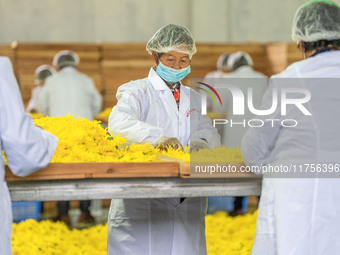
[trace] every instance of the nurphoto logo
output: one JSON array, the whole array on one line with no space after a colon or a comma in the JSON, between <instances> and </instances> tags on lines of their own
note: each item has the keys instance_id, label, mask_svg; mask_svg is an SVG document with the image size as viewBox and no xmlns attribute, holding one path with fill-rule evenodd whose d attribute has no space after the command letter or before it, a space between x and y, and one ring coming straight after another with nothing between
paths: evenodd
<instances>
[{"instance_id":1,"label":"nurphoto logo","mask_svg":"<svg viewBox=\"0 0 340 255\"><path fill-rule=\"evenodd\" d=\"M271 91L271 105L264 109L256 109L253 98L254 93L253 88L249 87L245 92L238 87L232 84L221 84L224 86L212 86L202 82L197 82L200 84L208 88L216 95L220 102L220 108L223 109L222 101L224 98L221 99L220 95L217 91L227 90L232 96L232 112L228 112L229 117L233 116L237 118L237 122L232 119L213 119L214 126L219 125L229 125L232 127L237 125L241 125L244 127L260 127L267 123L271 123L272 128L278 123L285 127L296 127L298 123L297 119L286 119L281 117L287 115L287 107L295 107L305 116L312 116L311 112L304 106L311 100L311 95L310 91L304 88L292 87L285 87L280 89L274 88ZM204 88L197 88L207 93L202 95L201 106L203 115L207 115L207 98L206 94L210 95L216 106L216 101L211 92ZM266 119L262 116L269 116L273 114L279 110L280 119L276 118L270 118ZM249 112L254 118L246 118L240 121L240 116L249 116ZM256 118L256 116L260 116L260 118Z\"/></svg>"}]
</instances>

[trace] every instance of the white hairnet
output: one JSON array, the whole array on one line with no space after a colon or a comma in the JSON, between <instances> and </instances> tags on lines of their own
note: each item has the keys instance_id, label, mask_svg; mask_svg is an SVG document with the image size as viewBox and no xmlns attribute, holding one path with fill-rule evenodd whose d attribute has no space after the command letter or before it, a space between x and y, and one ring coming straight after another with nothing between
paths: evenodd
<instances>
[{"instance_id":1,"label":"white hairnet","mask_svg":"<svg viewBox=\"0 0 340 255\"><path fill-rule=\"evenodd\" d=\"M218 70L227 69L228 69L227 65L228 59L230 55L230 54L225 53L221 55L220 55L217 61L217 65L216 65Z\"/></svg>"},{"instance_id":2,"label":"white hairnet","mask_svg":"<svg viewBox=\"0 0 340 255\"><path fill-rule=\"evenodd\" d=\"M67 66L77 66L79 63L80 62L79 57L75 52L68 50L64 50L59 52L54 56L53 63L53 65L60 68Z\"/></svg>"},{"instance_id":3,"label":"white hairnet","mask_svg":"<svg viewBox=\"0 0 340 255\"><path fill-rule=\"evenodd\" d=\"M153 51L160 53L164 53L168 52L173 51L181 52L189 54L190 59L196 51L195 41L189 30L183 26L173 24L169 24L164 26L157 31L151 38L146 45L146 49L151 55Z\"/></svg>"},{"instance_id":4,"label":"white hairnet","mask_svg":"<svg viewBox=\"0 0 340 255\"><path fill-rule=\"evenodd\" d=\"M292 37L293 41L297 42L301 41L308 42L312 42L322 40L333 40L340 39L340 9L339 5L329 0L313 0L306 3L300 7L297 11L293 20L292 33Z\"/></svg>"},{"instance_id":5,"label":"white hairnet","mask_svg":"<svg viewBox=\"0 0 340 255\"><path fill-rule=\"evenodd\" d=\"M240 51L235 53L234 53L229 56L227 64L228 69L233 70L234 70L243 65L253 66L253 61L249 54Z\"/></svg>"},{"instance_id":6,"label":"white hairnet","mask_svg":"<svg viewBox=\"0 0 340 255\"><path fill-rule=\"evenodd\" d=\"M36 69L34 74L35 76L35 83L38 84L39 84L45 81L46 78L54 74L55 74L55 70L52 66L48 65L41 65Z\"/></svg>"}]
</instances>

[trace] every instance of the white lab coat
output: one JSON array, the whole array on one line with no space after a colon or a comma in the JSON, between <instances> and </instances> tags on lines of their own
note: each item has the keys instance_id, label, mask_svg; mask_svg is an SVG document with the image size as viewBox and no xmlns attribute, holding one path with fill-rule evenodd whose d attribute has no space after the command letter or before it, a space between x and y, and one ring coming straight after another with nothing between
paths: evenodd
<instances>
[{"instance_id":1,"label":"white lab coat","mask_svg":"<svg viewBox=\"0 0 340 255\"><path fill-rule=\"evenodd\" d=\"M166 198L162 199L112 199L108 223L108 254L165 255L206 255L205 232L205 218L207 203L206 198L187 198L180 204L180 198ZM179 111L171 91L151 67L148 78L130 82L118 88L117 97L118 101L109 118L109 132L114 134L125 133L129 141L137 143L146 142L153 143L161 135L178 138L182 144L188 145L189 139L198 138L205 138L212 149L220 145L220 138L215 128L212 127L210 119L200 114L200 97L198 93L185 86L181 86Z\"/></svg>"},{"instance_id":2,"label":"white lab coat","mask_svg":"<svg viewBox=\"0 0 340 255\"><path fill-rule=\"evenodd\" d=\"M292 119L298 120L298 126L294 128L287 128L276 125L272 127L269 123L261 128L250 128L242 141L242 152L246 165L280 165L320 163L340 164L340 117L340 86L326 79L320 80L315 78L340 78L340 51L322 53L291 65L283 72L273 77L270 83L270 88L265 94L262 109L268 109L272 101L271 95L274 88L279 89L296 85L311 92L311 100L303 105L311 112L312 116L304 116L300 110L294 106L287 108L287 116L281 116L280 109L265 118ZM252 251L252 255L334 255L339 254L340 248L340 179L336 178L264 178L258 215L255 240ZM314 78L313 80L289 80L284 78ZM287 177L287 174L280 177Z\"/></svg>"},{"instance_id":3,"label":"white lab coat","mask_svg":"<svg viewBox=\"0 0 340 255\"><path fill-rule=\"evenodd\" d=\"M25 113L19 89L13 73L10 61L7 57L0 57L0 152L4 150L8 165L12 172L19 176L25 176L47 165L52 157L58 142L56 137L49 133L35 126L31 117ZM5 172L4 161L1 153L0 160L0 217L1 221L0 234L0 255L11 255L11 236L12 222L11 203L8 189L4 178Z\"/></svg>"},{"instance_id":4,"label":"white lab coat","mask_svg":"<svg viewBox=\"0 0 340 255\"><path fill-rule=\"evenodd\" d=\"M56 74L46 80L39 98L37 110L41 113L52 117L63 116L69 113L73 114L74 118L79 116L93 121L93 116L101 110L102 102L102 98L93 83L92 80L72 67L65 67Z\"/></svg>"},{"instance_id":5,"label":"white lab coat","mask_svg":"<svg viewBox=\"0 0 340 255\"><path fill-rule=\"evenodd\" d=\"M232 95L228 89L216 88L216 89L220 96L222 101L222 106L212 104L213 111L223 114L227 114L228 123L223 125L222 138L222 144L226 147L236 148L240 147L242 138L247 130L247 121L255 117L245 106L245 115L233 115L232 111L233 99ZM256 71L251 66L242 66L230 73L222 79L213 79L212 82L220 85L217 86L228 86L229 83L242 90L243 94L247 99L247 91L250 87L253 91L253 104L256 109L259 109L264 93L268 87L268 78L263 74ZM230 123L232 120L234 124L231 127Z\"/></svg>"}]
</instances>

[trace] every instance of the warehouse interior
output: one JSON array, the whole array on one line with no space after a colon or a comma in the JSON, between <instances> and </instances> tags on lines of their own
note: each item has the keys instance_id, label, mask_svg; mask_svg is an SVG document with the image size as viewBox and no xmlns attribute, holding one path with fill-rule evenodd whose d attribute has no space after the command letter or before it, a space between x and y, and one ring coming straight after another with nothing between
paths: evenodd
<instances>
[{"instance_id":1,"label":"warehouse interior","mask_svg":"<svg viewBox=\"0 0 340 255\"><path fill-rule=\"evenodd\" d=\"M37 67L46 64L51 65L55 55L62 50L70 50L76 52L80 57L79 71L91 78L103 98L102 111L115 106L117 102L116 95L118 87L130 81L145 78L154 63L152 58L145 49L148 39L161 27L168 24L177 24L188 27L196 41L197 52L191 60L191 73L181 82L188 87L192 78L204 78L206 74L216 70L216 62L221 54L242 51L250 55L254 63L255 70L269 77L283 71L291 64L301 60L301 56L296 43L291 40L291 28L295 10L307 1L297 0L278 1L266 0L253 1L249 0L164 0L160 1L152 0L47 0L43 1L33 0L2 0L0 6L0 56L7 56L11 61L25 108L32 95L32 90L36 87L34 73ZM251 195L245 201L244 210L253 213L244 215L239 218L228 219L228 224L235 229L243 225L252 230L241 232L234 241L243 238L248 242L245 246L250 249L254 233L258 201L258 195ZM77 221L79 214L79 198L71 201L71 225L76 229L85 229L106 223L110 205L110 199L92 199L91 212L96 218L96 224L80 226ZM224 245L221 240L212 243L212 236L221 232L217 231L224 215L219 214L216 219L208 218L207 223L210 227L208 246L217 248ZM56 201L45 201L39 205L38 220L47 220L56 214ZM216 195L215 204L216 208L211 208L212 212L227 210L232 203L232 196L220 201ZM19 231L19 226L13 230L16 235ZM226 253L213 253L211 248L209 255ZM98 251L98 255L106 254Z\"/></svg>"}]
</instances>

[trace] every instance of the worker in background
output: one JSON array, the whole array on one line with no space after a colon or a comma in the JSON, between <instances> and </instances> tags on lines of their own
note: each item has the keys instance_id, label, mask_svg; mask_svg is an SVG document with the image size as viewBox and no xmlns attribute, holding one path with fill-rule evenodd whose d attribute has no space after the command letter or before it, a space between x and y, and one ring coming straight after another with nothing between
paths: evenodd
<instances>
[{"instance_id":1,"label":"worker in background","mask_svg":"<svg viewBox=\"0 0 340 255\"><path fill-rule=\"evenodd\" d=\"M51 76L56 72L54 68L52 66L48 65L41 65L36 69L34 74L36 87L32 89L31 98L28 103L28 105L25 111L29 113L33 113L37 112L37 105L40 94L46 79Z\"/></svg>"},{"instance_id":2,"label":"worker in background","mask_svg":"<svg viewBox=\"0 0 340 255\"><path fill-rule=\"evenodd\" d=\"M204 77L207 78L222 78L226 76L229 72L228 66L227 65L228 59L230 55L231 54L225 53L224 53L219 56L219 57L216 64L217 70L210 72Z\"/></svg>"},{"instance_id":3,"label":"worker in background","mask_svg":"<svg viewBox=\"0 0 340 255\"><path fill-rule=\"evenodd\" d=\"M91 79L87 76L76 69L80 61L78 55L74 52L68 50L64 50L56 54L53 60L53 64L57 70L59 72L46 81L45 85L41 93L38 103L38 108L39 112L52 117L59 116L63 116L69 113L71 113L75 118L79 116L93 121L93 116L101 110L102 104L102 98Z\"/></svg>"},{"instance_id":4,"label":"worker in background","mask_svg":"<svg viewBox=\"0 0 340 255\"><path fill-rule=\"evenodd\" d=\"M56 148L58 141L56 137L49 133L35 126L31 117L25 112L18 85L14 76L10 60L6 57L0 57L0 148L0 152L4 151L8 166L15 175L21 176L25 176L39 169L47 166L51 159ZM11 201L5 178L5 167L3 157L1 153L0 158L0 216L1 220L0 235L0 255L11 255L11 239L12 221Z\"/></svg>"},{"instance_id":5,"label":"worker in background","mask_svg":"<svg viewBox=\"0 0 340 255\"><path fill-rule=\"evenodd\" d=\"M253 61L249 54L240 51L230 55L227 62L227 67L230 71L230 73L224 77L228 79L228 83L242 90L244 96L249 94L248 90L252 88L252 102L256 110L259 109L264 94L268 86L268 77L263 74L258 72L253 69ZM250 112L246 110L244 115L233 115L233 104L234 100L229 90L218 90L223 101L223 105L222 110L227 116L228 123L243 123L245 119L245 125L241 124L236 124L232 126L228 125L223 125L222 138L222 146L234 148L240 148L242 139L247 130L247 121L256 117ZM244 197L235 197L234 204L234 209L228 215L235 216L243 214L242 208L243 206ZM221 111L220 107L218 111Z\"/></svg>"},{"instance_id":6,"label":"worker in background","mask_svg":"<svg viewBox=\"0 0 340 255\"><path fill-rule=\"evenodd\" d=\"M303 4L297 11L293 20L292 33L292 38L297 44L303 60L292 64L283 72L271 78L269 90L265 93L261 110L269 109L272 104L274 91L282 92L294 90L286 95L289 100L296 100L301 103L288 105L285 112L279 107L269 115L260 117L263 119L277 119L279 124L283 119L295 119L298 124L286 126L267 123L258 128L249 128L242 142L242 154L247 166L261 166L264 177L257 221L256 233L252 251L252 255L270 255L281 254L298 255L305 254L324 255L334 255L339 254L340 248L340 181L339 177L340 151L340 85L340 6L334 2L329 0L322 1L316 0ZM264 167L269 165L277 167L296 167L297 172L278 171L273 173L265 172ZM280 106L283 101L279 95L277 104Z\"/></svg>"},{"instance_id":7,"label":"worker in background","mask_svg":"<svg viewBox=\"0 0 340 255\"><path fill-rule=\"evenodd\" d=\"M200 114L201 104L199 94L188 87L182 85L180 81L190 73L191 58L196 51L195 42L189 30L182 26L170 24L159 29L147 43L146 49L152 56L155 66L151 67L148 77L140 80L132 81L119 87L116 96L118 100L117 104L113 109L109 118L109 131L113 136L122 133L127 137L128 142L139 143L149 142L153 145L163 148L171 147L177 149L187 145L191 151L206 148L213 148L220 145L220 138L216 130L212 125L210 119ZM207 206L207 198L176 198L142 199L112 199L108 221L108 254L136 254L140 255L163 254L169 254L202 255L206 254L205 229L205 217Z\"/></svg>"},{"instance_id":8,"label":"worker in background","mask_svg":"<svg viewBox=\"0 0 340 255\"><path fill-rule=\"evenodd\" d=\"M47 79L40 96L38 103L38 111L51 117L64 116L70 113L76 118L78 117L85 118L89 120L93 120L93 116L101 110L102 104L102 98L91 79L76 69L79 63L79 58L77 54L67 49L56 54L53 60L53 64L59 72L48 79ZM68 214L69 208L69 201L57 201L58 212L58 216L53 220L58 221L64 221L67 225L71 224L70 218ZM81 224L93 223L94 219L89 210L90 204L90 200L80 201L81 213L78 220Z\"/></svg>"}]
</instances>

